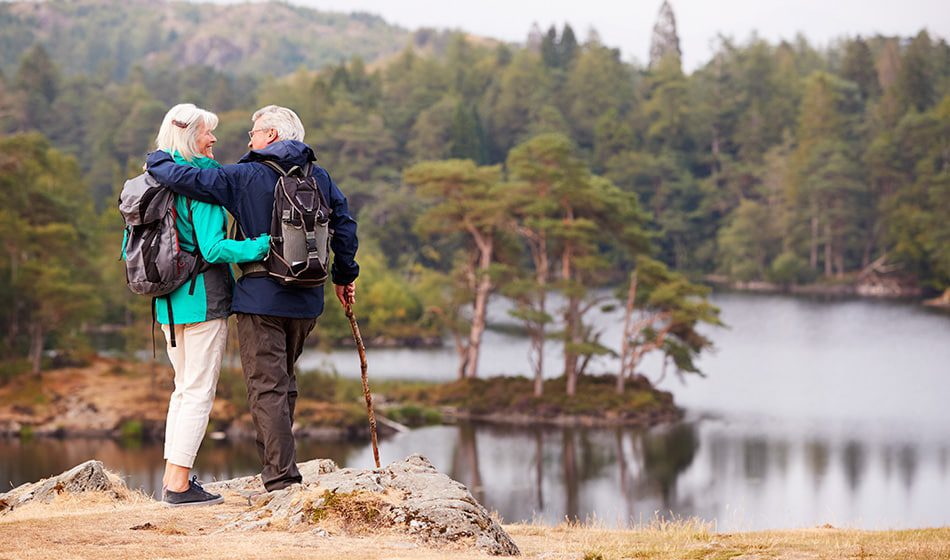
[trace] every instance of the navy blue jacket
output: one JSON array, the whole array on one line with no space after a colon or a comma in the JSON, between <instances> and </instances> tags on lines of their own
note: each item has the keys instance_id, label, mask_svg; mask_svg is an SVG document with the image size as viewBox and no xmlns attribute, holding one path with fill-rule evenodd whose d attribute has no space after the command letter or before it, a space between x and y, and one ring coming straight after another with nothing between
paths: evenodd
<instances>
[{"instance_id":1,"label":"navy blue jacket","mask_svg":"<svg viewBox=\"0 0 950 560\"><path fill-rule=\"evenodd\" d=\"M235 217L247 237L251 238L270 232L277 172L259 161L274 160L287 170L294 165L302 166L316 159L310 147L300 141L289 140L276 142L261 150L251 150L236 163L213 169L201 169L176 164L170 155L162 151L151 152L147 158L147 171L159 182L178 194L197 200L223 206ZM316 318L322 313L324 304L323 287L309 288L284 286L270 277L241 277L236 286L232 304L232 312L295 318ZM333 283L343 285L353 282L360 272L355 259L358 244L356 223L349 213L347 200L324 168L313 165L313 176L332 209L330 227L333 232L331 247L334 255L331 273Z\"/></svg>"}]
</instances>

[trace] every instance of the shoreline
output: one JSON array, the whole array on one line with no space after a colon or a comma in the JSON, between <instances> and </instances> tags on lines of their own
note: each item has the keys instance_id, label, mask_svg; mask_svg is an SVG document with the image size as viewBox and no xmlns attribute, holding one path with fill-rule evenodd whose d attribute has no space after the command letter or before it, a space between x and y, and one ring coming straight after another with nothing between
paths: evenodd
<instances>
[{"instance_id":1,"label":"shoreline","mask_svg":"<svg viewBox=\"0 0 950 560\"><path fill-rule=\"evenodd\" d=\"M383 438L418 426L466 421L508 426L587 427L596 428L627 427L644 428L677 422L683 418L685 411L675 405L671 394L654 388L644 379L631 380L623 396L613 392L611 378L588 375L579 385L578 395L571 400L563 396L563 380L548 380L543 398L531 397L531 380L522 377L481 379L429 384L420 389L418 382L390 385L376 394L379 437ZM39 379L26 373L0 387L0 438L98 438L120 440L162 441L171 376L171 368L96 356L88 365L45 371ZM299 396L294 431L297 438L323 442L362 442L370 440L364 404ZM254 440L255 431L241 391L235 391L233 380L226 382L224 370L206 435L217 440Z\"/></svg>"},{"instance_id":2,"label":"shoreline","mask_svg":"<svg viewBox=\"0 0 950 560\"><path fill-rule=\"evenodd\" d=\"M765 281L739 281L720 275L711 274L703 277L703 281L715 288L747 293L780 294L803 296L850 297L874 300L914 300L927 306L927 300L922 299L925 292L920 287L895 283L865 283L845 280L833 283L791 284L786 285Z\"/></svg>"}]
</instances>

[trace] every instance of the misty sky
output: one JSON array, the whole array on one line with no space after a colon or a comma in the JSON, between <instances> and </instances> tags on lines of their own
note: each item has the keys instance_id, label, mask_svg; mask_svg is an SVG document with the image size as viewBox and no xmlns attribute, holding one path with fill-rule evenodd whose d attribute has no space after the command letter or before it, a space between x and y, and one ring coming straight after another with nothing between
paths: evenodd
<instances>
[{"instance_id":1,"label":"misty sky","mask_svg":"<svg viewBox=\"0 0 950 560\"><path fill-rule=\"evenodd\" d=\"M710 58L711 42L721 33L743 41L755 30L762 37L774 42L781 38L792 38L800 31L814 44L825 47L829 41L844 36L881 34L910 36L925 28L932 34L947 39L950 35L950 0L671 0L678 26L686 69L692 70ZM646 61L652 29L662 0L442 0L292 0L292 2L330 11L364 11L379 14L389 22L413 29L420 27L456 28L509 41L524 42L532 22L536 21L545 29L553 23L559 27L569 22L582 42L590 26L596 28L606 45L620 48L624 59Z\"/></svg>"}]
</instances>

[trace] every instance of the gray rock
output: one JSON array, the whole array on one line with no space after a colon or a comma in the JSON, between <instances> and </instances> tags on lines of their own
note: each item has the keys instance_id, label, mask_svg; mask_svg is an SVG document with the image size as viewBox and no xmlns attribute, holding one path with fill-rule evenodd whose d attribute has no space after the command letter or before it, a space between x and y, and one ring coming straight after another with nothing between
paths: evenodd
<instances>
[{"instance_id":1,"label":"gray rock","mask_svg":"<svg viewBox=\"0 0 950 560\"><path fill-rule=\"evenodd\" d=\"M120 498L129 493L125 483L116 477L109 475L100 461L91 460L78 465L57 476L44 479L34 483L26 483L6 493L0 495L0 514L6 513L20 506L30 502L38 502L49 503L58 495L64 493L103 492L111 492L115 498Z\"/></svg>"},{"instance_id":2,"label":"gray rock","mask_svg":"<svg viewBox=\"0 0 950 560\"><path fill-rule=\"evenodd\" d=\"M222 481L211 482L201 484L206 490L214 492L229 490L248 497L266 492L259 474ZM322 475L338 470L338 466L331 459L317 459L298 464L298 468L303 478L303 483L313 482Z\"/></svg>"},{"instance_id":3,"label":"gray rock","mask_svg":"<svg viewBox=\"0 0 950 560\"><path fill-rule=\"evenodd\" d=\"M465 486L439 472L424 456L414 455L380 469L369 470L339 469L330 460L312 461L298 465L304 476L303 483L270 493L260 493L251 499L251 509L223 527L222 531L247 531L266 526L308 529L320 523L322 511L328 516L334 514L334 501L345 500L364 501L372 519L367 521L378 526L401 528L411 535L429 542L469 542L475 547L496 555L519 555L520 551L510 537L469 492ZM205 486L209 488L249 489L261 483L252 476Z\"/></svg>"}]
</instances>

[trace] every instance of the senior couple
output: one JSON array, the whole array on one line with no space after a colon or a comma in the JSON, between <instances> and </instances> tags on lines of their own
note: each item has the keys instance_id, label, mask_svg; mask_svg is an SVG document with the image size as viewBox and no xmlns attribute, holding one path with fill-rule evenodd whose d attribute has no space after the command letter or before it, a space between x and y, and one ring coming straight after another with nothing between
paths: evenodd
<instances>
[{"instance_id":1,"label":"senior couple","mask_svg":"<svg viewBox=\"0 0 950 560\"><path fill-rule=\"evenodd\" d=\"M263 161L273 161L285 170L316 161L313 150L304 142L304 127L295 112L283 107L270 105L253 113L248 152L236 164L220 165L212 155L218 116L189 104L179 104L167 112L156 140L157 151L148 154L146 169L157 181L176 193L177 227L182 249L199 252L208 265L197 277L193 291L190 281L167 296L170 300L154 307L166 338L168 355L175 371L174 390L169 401L164 449L163 503L169 506L208 505L223 502L222 496L205 491L190 472L207 427L227 336L227 317L236 313L242 367L262 466L261 479L267 491L279 490L302 480L296 464L292 427L297 394L294 365L324 305L323 288L288 287L267 276L244 275L234 284L229 264L261 261L267 254L277 172ZM331 276L337 298L343 306L355 303L355 281L360 270L355 260L357 246L356 223L348 211L347 200L324 169L314 164L311 172L330 207L331 248L334 254ZM227 239L227 210L239 225L241 239Z\"/></svg>"}]
</instances>

